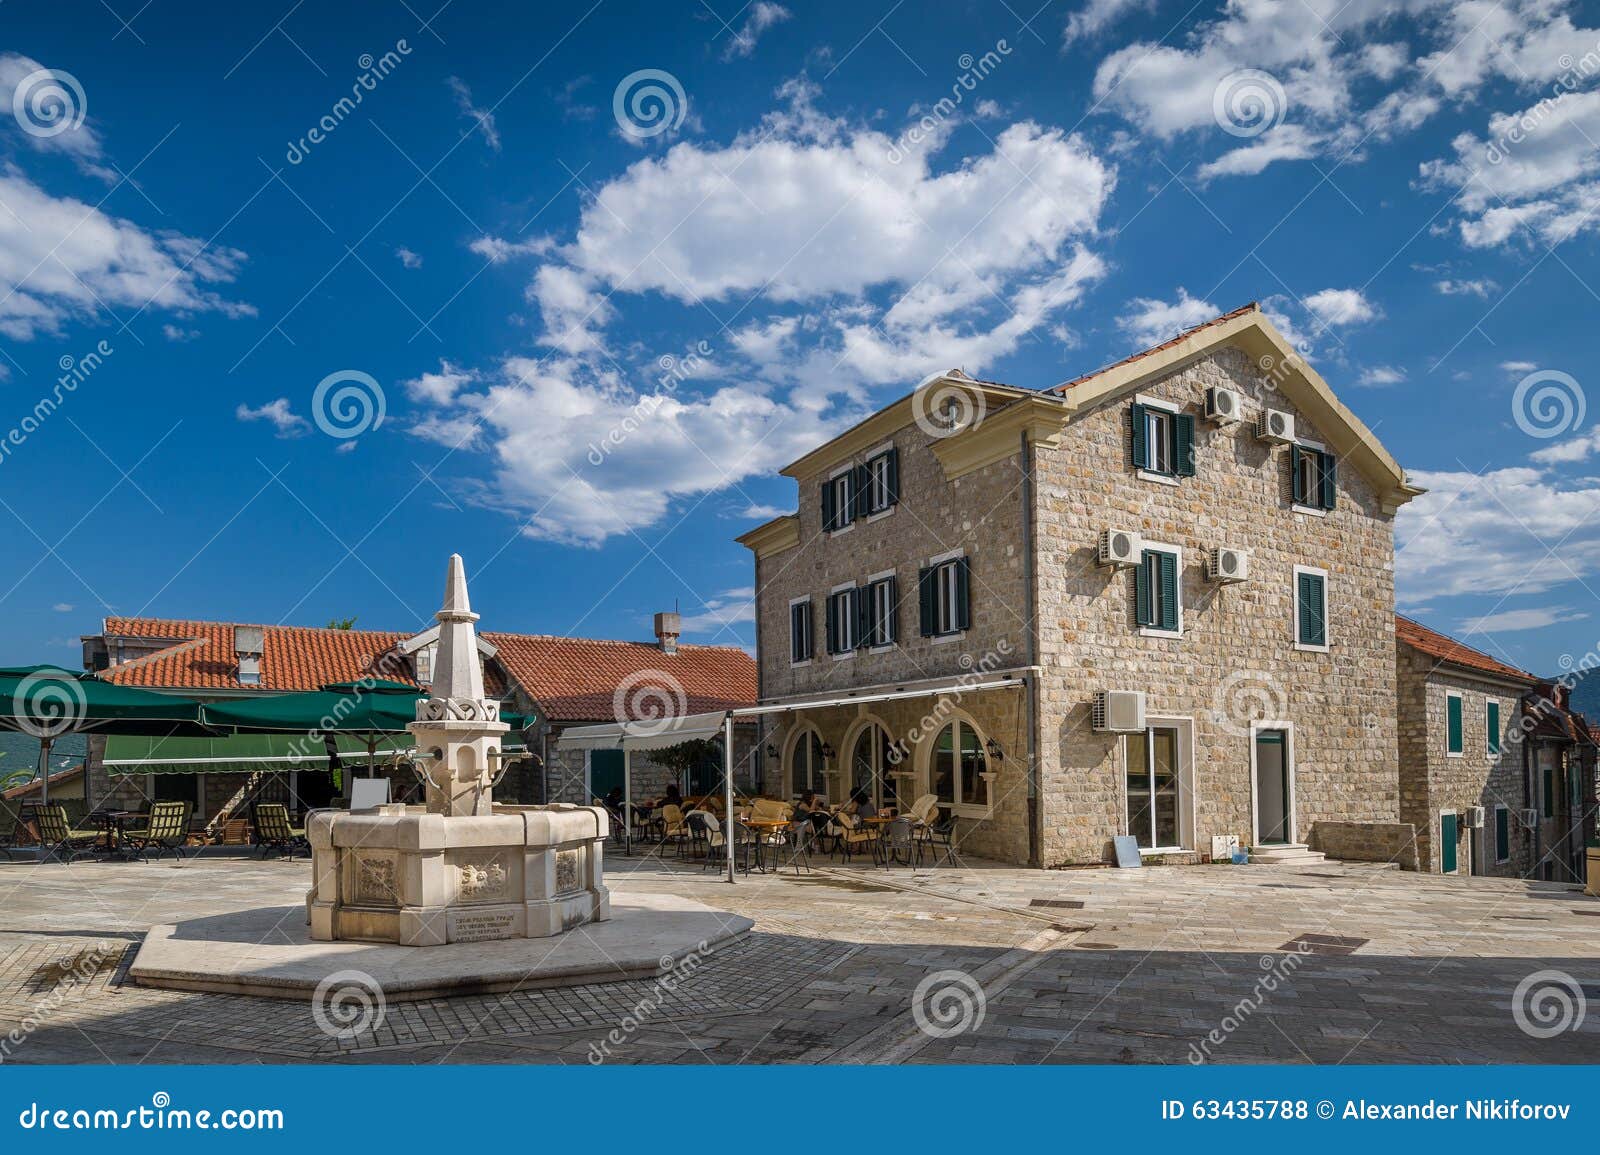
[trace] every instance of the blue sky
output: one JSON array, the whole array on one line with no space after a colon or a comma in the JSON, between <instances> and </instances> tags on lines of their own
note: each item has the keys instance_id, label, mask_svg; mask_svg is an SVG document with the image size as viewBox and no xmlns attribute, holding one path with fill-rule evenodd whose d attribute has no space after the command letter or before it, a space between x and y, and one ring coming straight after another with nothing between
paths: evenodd
<instances>
[{"instance_id":1,"label":"blue sky","mask_svg":"<svg viewBox=\"0 0 1600 1155\"><path fill-rule=\"evenodd\" d=\"M1404 511L1397 565L1402 608L1519 664L1550 671L1600 637L1599 407L1589 412L1600 196L1600 12L1557 0L1201 3L737 4L418 5L414 0L329 6L9 2L0 31L0 474L4 661L75 660L77 639L108 613L413 628L436 608L446 550L463 553L488 627L643 638L652 611L679 604L695 640L750 645L750 559L731 537L795 503L777 468L939 368L1043 388L1244 302L1259 299L1430 494Z\"/></svg>"}]
</instances>

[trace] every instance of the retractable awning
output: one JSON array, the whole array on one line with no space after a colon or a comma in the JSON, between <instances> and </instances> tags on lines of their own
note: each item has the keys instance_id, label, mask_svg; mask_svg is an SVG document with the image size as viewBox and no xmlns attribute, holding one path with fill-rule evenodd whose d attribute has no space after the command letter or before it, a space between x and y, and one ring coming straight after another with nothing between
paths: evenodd
<instances>
[{"instance_id":1,"label":"retractable awning","mask_svg":"<svg viewBox=\"0 0 1600 1155\"><path fill-rule=\"evenodd\" d=\"M716 738L722 734L729 711L715 711L655 721L624 722L571 728L560 733L558 749L569 750L611 749L629 751L640 751L670 748L690 741Z\"/></svg>"},{"instance_id":2,"label":"retractable awning","mask_svg":"<svg viewBox=\"0 0 1600 1155\"><path fill-rule=\"evenodd\" d=\"M155 738L108 735L103 765L114 774L157 773L251 773L259 771L323 771L329 769L325 740L309 741L305 734L275 733L238 734L225 738ZM334 736L340 762L347 768L361 768L411 754L414 748L408 733L377 738L370 761L366 736L352 735ZM522 753L523 746L508 744L501 748L508 754Z\"/></svg>"}]
</instances>

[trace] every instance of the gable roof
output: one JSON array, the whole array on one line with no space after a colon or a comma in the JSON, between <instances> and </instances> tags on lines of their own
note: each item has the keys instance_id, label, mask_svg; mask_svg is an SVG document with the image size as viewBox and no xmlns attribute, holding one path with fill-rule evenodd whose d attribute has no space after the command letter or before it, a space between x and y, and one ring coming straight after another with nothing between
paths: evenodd
<instances>
[{"instance_id":1,"label":"gable roof","mask_svg":"<svg viewBox=\"0 0 1600 1155\"><path fill-rule=\"evenodd\" d=\"M1402 615L1395 614L1395 632L1397 640L1440 662L1509 680L1531 687L1541 681L1538 677L1502 662Z\"/></svg>"},{"instance_id":2,"label":"gable roof","mask_svg":"<svg viewBox=\"0 0 1600 1155\"><path fill-rule=\"evenodd\" d=\"M754 660L740 647L681 645L671 656L652 643L486 632L478 635L497 649L495 661L485 663L486 689L491 695L508 693L507 676L555 722L613 720L619 686L631 711L661 702L674 712L695 712L753 705L756 699L756 670ZM235 623L107 617L103 630L108 637L140 638L169 643L154 653L111 667L100 676L117 683L160 689L277 692L312 690L331 683L353 681L375 672L392 680L413 682L408 666L377 663L410 635L405 633L264 625L260 683L239 683L233 645Z\"/></svg>"}]
</instances>

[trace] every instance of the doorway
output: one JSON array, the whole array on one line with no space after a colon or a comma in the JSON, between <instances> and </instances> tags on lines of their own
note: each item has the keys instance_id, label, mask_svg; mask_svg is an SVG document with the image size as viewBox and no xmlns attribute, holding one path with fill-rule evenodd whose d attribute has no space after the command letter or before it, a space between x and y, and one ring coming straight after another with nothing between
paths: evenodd
<instances>
[{"instance_id":1,"label":"doorway","mask_svg":"<svg viewBox=\"0 0 1600 1155\"><path fill-rule=\"evenodd\" d=\"M1294 841L1292 766L1292 750L1287 731L1279 729L1255 731L1253 747L1256 842L1263 845L1288 844Z\"/></svg>"}]
</instances>

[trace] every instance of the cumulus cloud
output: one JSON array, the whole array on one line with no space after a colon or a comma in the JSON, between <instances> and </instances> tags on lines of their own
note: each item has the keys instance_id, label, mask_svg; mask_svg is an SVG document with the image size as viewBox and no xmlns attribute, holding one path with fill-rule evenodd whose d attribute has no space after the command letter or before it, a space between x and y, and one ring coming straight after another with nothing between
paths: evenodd
<instances>
[{"instance_id":1,"label":"cumulus cloud","mask_svg":"<svg viewBox=\"0 0 1600 1155\"><path fill-rule=\"evenodd\" d=\"M277 436L284 439L303 436L310 431L311 425L305 418L292 412L288 399L282 397L253 408L241 403L236 408L236 419L247 422L262 421L270 424L275 428Z\"/></svg>"},{"instance_id":2,"label":"cumulus cloud","mask_svg":"<svg viewBox=\"0 0 1600 1155\"><path fill-rule=\"evenodd\" d=\"M173 232L153 233L74 198L54 196L15 172L0 175L0 201L9 209L0 214L0 334L19 341L59 332L69 319L96 317L106 308L157 309L184 312L219 311L232 316L253 313L253 308L222 299L211 286L232 281L244 255L236 250L204 246L199 240Z\"/></svg>"},{"instance_id":3,"label":"cumulus cloud","mask_svg":"<svg viewBox=\"0 0 1600 1155\"><path fill-rule=\"evenodd\" d=\"M724 591L708 599L700 612L682 615L681 628L685 635L719 634L735 625L754 622L755 589L748 587Z\"/></svg>"},{"instance_id":4,"label":"cumulus cloud","mask_svg":"<svg viewBox=\"0 0 1600 1155\"><path fill-rule=\"evenodd\" d=\"M67 155L86 172L112 183L120 178L115 170L103 161L104 146L87 114L88 94L73 76L47 68L30 57L12 52L0 53L0 121L14 129L16 137L35 150ZM23 114L20 118L12 115L18 85L26 85ZM37 131L25 130L30 125Z\"/></svg>"},{"instance_id":5,"label":"cumulus cloud","mask_svg":"<svg viewBox=\"0 0 1600 1155\"><path fill-rule=\"evenodd\" d=\"M1444 296L1474 296L1484 300L1493 292L1497 291L1499 286L1494 280L1487 278L1461 279L1446 278L1435 281L1435 289Z\"/></svg>"},{"instance_id":6,"label":"cumulus cloud","mask_svg":"<svg viewBox=\"0 0 1600 1155\"><path fill-rule=\"evenodd\" d=\"M422 257L410 249L404 246L400 246L395 249L395 255L404 267L408 269L416 269L422 267L423 261Z\"/></svg>"},{"instance_id":7,"label":"cumulus cloud","mask_svg":"<svg viewBox=\"0 0 1600 1155\"><path fill-rule=\"evenodd\" d=\"M1322 327L1340 327L1375 320L1380 314L1378 308L1357 289L1339 289L1329 288L1310 294L1303 299L1304 306Z\"/></svg>"},{"instance_id":8,"label":"cumulus cloud","mask_svg":"<svg viewBox=\"0 0 1600 1155\"><path fill-rule=\"evenodd\" d=\"M555 239L548 237L537 237L522 241L510 241L499 237L483 236L472 241L468 246L469 250L485 258L493 264L503 264L520 257L545 255L555 247Z\"/></svg>"},{"instance_id":9,"label":"cumulus cloud","mask_svg":"<svg viewBox=\"0 0 1600 1155\"><path fill-rule=\"evenodd\" d=\"M1143 346L1155 345L1171 338L1183 331L1219 315L1222 311L1208 301L1191 297L1184 288L1179 287L1177 300L1171 303L1151 298L1138 298L1127 303L1125 315L1118 320L1119 327Z\"/></svg>"},{"instance_id":10,"label":"cumulus cloud","mask_svg":"<svg viewBox=\"0 0 1600 1155\"><path fill-rule=\"evenodd\" d=\"M1076 41L1097 35L1118 21L1138 11L1152 11L1155 7L1155 0L1089 0L1084 6L1070 15L1063 30L1063 46L1070 45Z\"/></svg>"},{"instance_id":11,"label":"cumulus cloud","mask_svg":"<svg viewBox=\"0 0 1600 1155\"><path fill-rule=\"evenodd\" d=\"M1356 381L1358 385L1373 387L1386 387L1404 382L1406 378L1404 371L1394 366L1379 365L1364 369Z\"/></svg>"},{"instance_id":12,"label":"cumulus cloud","mask_svg":"<svg viewBox=\"0 0 1600 1155\"><path fill-rule=\"evenodd\" d=\"M752 54L761 35L772 26L791 18L792 13L780 4L764 0L758 0L745 10L747 14L743 24L731 36L723 52L723 60L729 60L738 57L748 57Z\"/></svg>"}]
</instances>

